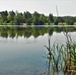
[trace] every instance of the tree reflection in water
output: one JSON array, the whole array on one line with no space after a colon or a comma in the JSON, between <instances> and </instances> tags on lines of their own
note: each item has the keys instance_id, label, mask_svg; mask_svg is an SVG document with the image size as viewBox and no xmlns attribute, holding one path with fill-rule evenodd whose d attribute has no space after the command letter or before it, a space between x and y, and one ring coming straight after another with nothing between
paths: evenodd
<instances>
[{"instance_id":1,"label":"tree reflection in water","mask_svg":"<svg viewBox=\"0 0 76 75\"><path fill-rule=\"evenodd\" d=\"M14 26L16 27L8 26L1 26L0 29L0 36L6 38L10 37L11 38L17 37L21 36L19 37L25 36L23 37L29 38L30 36L34 36L34 38L36 38L41 35L42 37L46 32L47 34L49 29L49 35L52 35L54 31L55 32L58 32L59 33L63 31L63 28L61 27L47 27L49 26L45 27L46 26L40 27L22 27ZM68 27L67 26L67 30L72 32L75 31L76 31L76 28L74 27L72 28L71 26L70 28Z\"/></svg>"}]
</instances>

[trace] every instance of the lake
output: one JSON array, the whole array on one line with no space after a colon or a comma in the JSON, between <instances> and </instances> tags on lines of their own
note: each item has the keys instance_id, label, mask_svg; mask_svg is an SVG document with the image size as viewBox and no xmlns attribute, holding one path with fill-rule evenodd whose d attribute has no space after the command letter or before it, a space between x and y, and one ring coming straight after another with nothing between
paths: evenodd
<instances>
[{"instance_id":1,"label":"lake","mask_svg":"<svg viewBox=\"0 0 76 75\"><path fill-rule=\"evenodd\" d=\"M54 43L65 44L66 40L66 38L64 34L64 30L63 29L65 28L59 27L45 27L41 26L33 27L28 26L30 27L15 26L11 27L13 26L0 26L0 75L49 75L48 72L48 61L47 57L48 51L46 47L45 46L49 47L49 44L51 47ZM68 27L67 29L73 40L74 41L76 41L76 28ZM60 75L66 75L61 71L59 71ZM57 75L57 71L56 73L53 75ZM51 68L52 68L51 64L50 67ZM50 40L50 45L49 43ZM70 75L72 74L67 74Z\"/></svg>"}]
</instances>

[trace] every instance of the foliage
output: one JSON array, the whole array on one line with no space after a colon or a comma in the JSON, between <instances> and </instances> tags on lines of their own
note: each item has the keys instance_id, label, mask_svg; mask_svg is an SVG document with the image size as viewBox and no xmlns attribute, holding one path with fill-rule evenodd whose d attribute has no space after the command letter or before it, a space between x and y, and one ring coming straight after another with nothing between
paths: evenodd
<instances>
[{"instance_id":1,"label":"foliage","mask_svg":"<svg viewBox=\"0 0 76 75\"><path fill-rule=\"evenodd\" d=\"M22 14L22 12L17 12L19 11L14 12L13 10L8 12L7 10L5 11L1 11L0 14L0 24L3 25L1 24L5 25L3 24L9 25L7 24L17 25L15 24L20 25L26 24L29 25L35 24L33 25L40 25L49 24L53 24L54 23L56 25L60 24L58 23L63 23L64 24L65 23L69 25L73 25L76 21L76 17L68 16L62 16L64 17L58 16L60 17L52 16L54 15L50 13L48 16L46 16L43 14L41 14L36 11L33 13L31 13L27 11L25 13L25 10ZM11 22L12 22L12 23L11 24Z\"/></svg>"}]
</instances>

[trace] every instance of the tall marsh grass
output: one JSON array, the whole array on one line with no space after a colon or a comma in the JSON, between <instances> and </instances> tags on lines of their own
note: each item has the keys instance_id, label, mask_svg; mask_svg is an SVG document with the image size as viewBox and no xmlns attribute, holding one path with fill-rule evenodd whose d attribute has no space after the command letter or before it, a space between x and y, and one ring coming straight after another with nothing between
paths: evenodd
<instances>
[{"instance_id":1,"label":"tall marsh grass","mask_svg":"<svg viewBox=\"0 0 76 75\"><path fill-rule=\"evenodd\" d=\"M50 63L52 66L52 70L57 71L55 72L60 72L60 71L64 72L64 75L65 75L66 72L70 73L74 73L75 75L76 71L76 42L73 41L75 40L72 40L71 36L67 30L66 28L63 32L66 38L66 44L65 45L63 44L60 45L59 43L56 44L55 42L52 47L50 44L51 43L49 43L49 47L47 46L45 46L48 51L47 57L49 61L48 65L49 63L49 69L50 67ZM47 41L50 42L50 38L49 41ZM49 32L49 34L50 34L50 33ZM52 73L52 75L53 75L53 74ZM69 75L69 74L68 73L68 75Z\"/></svg>"}]
</instances>

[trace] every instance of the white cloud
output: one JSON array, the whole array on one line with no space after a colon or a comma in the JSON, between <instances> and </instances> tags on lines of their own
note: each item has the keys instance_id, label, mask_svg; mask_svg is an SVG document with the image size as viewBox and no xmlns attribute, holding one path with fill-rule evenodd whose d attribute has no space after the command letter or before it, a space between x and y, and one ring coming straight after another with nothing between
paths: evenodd
<instances>
[{"instance_id":1,"label":"white cloud","mask_svg":"<svg viewBox=\"0 0 76 75\"><path fill-rule=\"evenodd\" d=\"M26 11L26 10L30 12L38 11L38 12L46 14L53 13L55 16L56 14L56 5L57 5L59 13L59 15L75 15L76 11L75 9L76 7L76 3L75 5L76 1L74 0L0 0L0 11L5 10L9 10L7 11L12 10L16 11L14 10L22 11Z\"/></svg>"}]
</instances>

